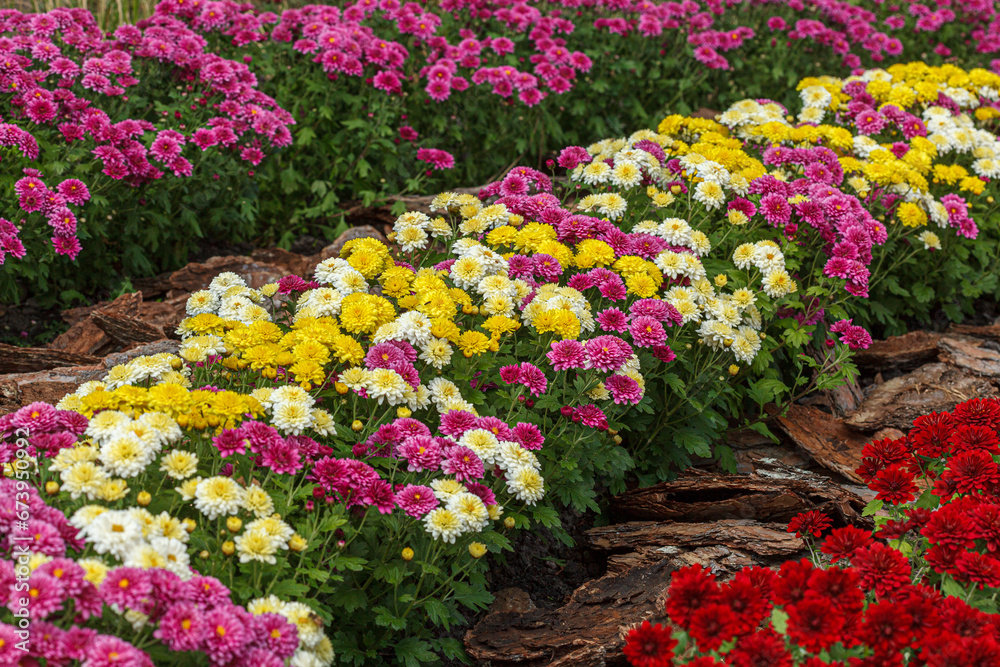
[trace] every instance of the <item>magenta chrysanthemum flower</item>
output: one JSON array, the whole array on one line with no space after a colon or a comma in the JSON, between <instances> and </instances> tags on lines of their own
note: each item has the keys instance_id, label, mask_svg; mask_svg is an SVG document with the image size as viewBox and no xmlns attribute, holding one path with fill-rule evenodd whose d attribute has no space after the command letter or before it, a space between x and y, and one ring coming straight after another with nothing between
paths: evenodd
<instances>
[{"instance_id":1,"label":"magenta chrysanthemum flower","mask_svg":"<svg viewBox=\"0 0 1000 667\"><path fill-rule=\"evenodd\" d=\"M661 345L652 347L652 351L655 357L662 362L668 363L676 359L676 355L670 347L666 345Z\"/></svg>"},{"instance_id":2,"label":"magenta chrysanthemum flower","mask_svg":"<svg viewBox=\"0 0 1000 667\"><path fill-rule=\"evenodd\" d=\"M390 514L396 507L395 498L391 484L380 478L375 478L368 481L359 488L359 497L361 502L366 505L373 506L377 509L380 514Z\"/></svg>"},{"instance_id":3,"label":"magenta chrysanthemum flower","mask_svg":"<svg viewBox=\"0 0 1000 667\"><path fill-rule=\"evenodd\" d=\"M54 578L60 583L66 595L70 597L76 597L84 588L86 571L73 560L63 557L57 557L38 567L36 571Z\"/></svg>"},{"instance_id":4,"label":"magenta chrysanthemum flower","mask_svg":"<svg viewBox=\"0 0 1000 667\"><path fill-rule=\"evenodd\" d=\"M587 356L587 367L605 371L616 371L632 356L632 348L625 341L615 336L600 336L587 340L584 344L585 352Z\"/></svg>"},{"instance_id":5,"label":"magenta chrysanthemum flower","mask_svg":"<svg viewBox=\"0 0 1000 667\"><path fill-rule=\"evenodd\" d=\"M454 167L455 161L454 157L449 153L443 150L437 149L430 149L420 148L417 153L417 160L429 163L434 169L439 170L450 169Z\"/></svg>"},{"instance_id":6,"label":"magenta chrysanthemum flower","mask_svg":"<svg viewBox=\"0 0 1000 667\"><path fill-rule=\"evenodd\" d=\"M218 435L212 438L212 442L224 458L236 454L244 454L249 441L240 429L227 429Z\"/></svg>"},{"instance_id":7,"label":"magenta chrysanthemum flower","mask_svg":"<svg viewBox=\"0 0 1000 667\"><path fill-rule=\"evenodd\" d=\"M409 484L396 494L395 499L400 508L409 516L416 518L421 518L440 504L430 487Z\"/></svg>"},{"instance_id":8,"label":"magenta chrysanthemum flower","mask_svg":"<svg viewBox=\"0 0 1000 667\"><path fill-rule=\"evenodd\" d=\"M494 492L487 486L474 482L466 481L464 484L469 491L481 499L486 506L497 504L497 501Z\"/></svg>"},{"instance_id":9,"label":"magenta chrysanthemum flower","mask_svg":"<svg viewBox=\"0 0 1000 667\"><path fill-rule=\"evenodd\" d=\"M771 225L776 227L785 225L789 222L791 213L791 207L784 196L777 194L767 194L760 200L760 209L763 216Z\"/></svg>"},{"instance_id":10,"label":"magenta chrysanthemum flower","mask_svg":"<svg viewBox=\"0 0 1000 667\"><path fill-rule=\"evenodd\" d=\"M26 431L22 436L37 435L54 431L58 425L58 417L56 409L47 403L39 402L34 402L16 411L11 419L11 424L17 429L22 429Z\"/></svg>"},{"instance_id":11,"label":"magenta chrysanthemum flower","mask_svg":"<svg viewBox=\"0 0 1000 667\"><path fill-rule=\"evenodd\" d=\"M89 642L85 649L82 664L88 667L143 667L151 663L149 656L131 644L117 637L109 635L98 635Z\"/></svg>"},{"instance_id":12,"label":"magenta chrysanthemum flower","mask_svg":"<svg viewBox=\"0 0 1000 667\"><path fill-rule=\"evenodd\" d=\"M406 358L402 350L387 342L377 344L370 348L365 357L365 364L368 369L372 370L382 368L391 368L394 364L406 362Z\"/></svg>"},{"instance_id":13,"label":"magenta chrysanthemum flower","mask_svg":"<svg viewBox=\"0 0 1000 667\"><path fill-rule=\"evenodd\" d=\"M851 319L844 319L836 322L830 326L830 332L839 334L841 342L847 344L850 349L867 349L872 343L872 339L869 333L861 326L853 325Z\"/></svg>"},{"instance_id":14,"label":"magenta chrysanthemum flower","mask_svg":"<svg viewBox=\"0 0 1000 667\"><path fill-rule=\"evenodd\" d=\"M507 365L500 368L500 374L501 380L507 384L515 384L520 382L521 368L517 365Z\"/></svg>"},{"instance_id":15,"label":"magenta chrysanthemum flower","mask_svg":"<svg viewBox=\"0 0 1000 667\"><path fill-rule=\"evenodd\" d=\"M601 282L598 289L602 296L612 301L618 301L625 298L627 292L624 284L618 276L613 276L618 280L612 279L606 280Z\"/></svg>"},{"instance_id":16,"label":"magenta chrysanthemum flower","mask_svg":"<svg viewBox=\"0 0 1000 667\"><path fill-rule=\"evenodd\" d=\"M538 427L533 424L522 422L518 422L512 430L513 437L524 449L531 450L537 450L541 449L544 443L544 437Z\"/></svg>"},{"instance_id":17,"label":"magenta chrysanthemum flower","mask_svg":"<svg viewBox=\"0 0 1000 667\"><path fill-rule=\"evenodd\" d=\"M582 368L586 358L583 346L578 340L567 339L569 340L555 341L551 343L551 349L546 355L552 365L554 370L559 371Z\"/></svg>"},{"instance_id":18,"label":"magenta chrysanthemum flower","mask_svg":"<svg viewBox=\"0 0 1000 667\"><path fill-rule=\"evenodd\" d=\"M87 428L89 421L84 415L71 411L65 410L61 410L57 412L57 419L60 426L67 431L75 435L81 435Z\"/></svg>"},{"instance_id":19,"label":"magenta chrysanthemum flower","mask_svg":"<svg viewBox=\"0 0 1000 667\"><path fill-rule=\"evenodd\" d=\"M535 274L550 282L557 281L564 270L559 261L550 255L541 253L534 256L534 268Z\"/></svg>"},{"instance_id":20,"label":"magenta chrysanthemum flower","mask_svg":"<svg viewBox=\"0 0 1000 667\"><path fill-rule=\"evenodd\" d=\"M478 421L476 417L470 413L463 410L451 410L441 417L441 421L440 432L446 435L459 437L467 431L476 428ZM519 372L518 366L510 366L509 368L513 368Z\"/></svg>"},{"instance_id":21,"label":"magenta chrysanthemum flower","mask_svg":"<svg viewBox=\"0 0 1000 667\"><path fill-rule=\"evenodd\" d=\"M151 594L152 588L148 573L138 568L120 567L110 571L100 586L99 591L106 604L116 604L123 608L141 608L142 601Z\"/></svg>"},{"instance_id":22,"label":"magenta chrysanthemum flower","mask_svg":"<svg viewBox=\"0 0 1000 667\"><path fill-rule=\"evenodd\" d=\"M198 649L206 636L208 630L202 614L196 605L190 602L179 602L172 605L161 618L159 626L153 636L161 640L173 651L193 651Z\"/></svg>"},{"instance_id":23,"label":"magenta chrysanthemum flower","mask_svg":"<svg viewBox=\"0 0 1000 667\"><path fill-rule=\"evenodd\" d=\"M298 447L289 439L280 439L269 448L262 452L260 464L280 474L293 474L304 466Z\"/></svg>"},{"instance_id":24,"label":"magenta chrysanthemum flower","mask_svg":"<svg viewBox=\"0 0 1000 667\"><path fill-rule=\"evenodd\" d=\"M637 382L633 379L627 376L621 375L613 375L604 381L604 383L612 398L616 404L628 403L633 405L638 403L641 399L643 393Z\"/></svg>"},{"instance_id":25,"label":"magenta chrysanthemum flower","mask_svg":"<svg viewBox=\"0 0 1000 667\"><path fill-rule=\"evenodd\" d=\"M886 118L880 113L874 109L868 108L860 111L855 117L855 124L859 132L864 135L869 135L876 134L884 128L887 123Z\"/></svg>"},{"instance_id":26,"label":"magenta chrysanthemum flower","mask_svg":"<svg viewBox=\"0 0 1000 667\"><path fill-rule=\"evenodd\" d=\"M628 329L628 316L618 308L608 308L598 314L596 320L601 329L605 331L622 333Z\"/></svg>"},{"instance_id":27,"label":"magenta chrysanthemum flower","mask_svg":"<svg viewBox=\"0 0 1000 667\"><path fill-rule=\"evenodd\" d=\"M265 613L253 618L253 631L259 639L259 643L264 646L276 657L280 659L287 658L294 654L299 645L298 628L284 617L275 613Z\"/></svg>"},{"instance_id":28,"label":"magenta chrysanthemum flower","mask_svg":"<svg viewBox=\"0 0 1000 667\"><path fill-rule=\"evenodd\" d=\"M202 645L204 651L215 664L224 664L240 655L249 637L245 625L230 609L223 607L218 607L206 613L204 619L206 630Z\"/></svg>"},{"instance_id":29,"label":"magenta chrysanthemum flower","mask_svg":"<svg viewBox=\"0 0 1000 667\"><path fill-rule=\"evenodd\" d=\"M22 609L23 600L27 600L27 606L29 617L35 619L43 619L60 609L64 600L67 596L58 580L44 573L34 572L26 582L27 591L19 591L11 588L8 606L16 613Z\"/></svg>"},{"instance_id":30,"label":"magenta chrysanthemum flower","mask_svg":"<svg viewBox=\"0 0 1000 667\"><path fill-rule=\"evenodd\" d=\"M185 583L190 593L186 598L191 600L203 607L210 607L229 601L230 590L217 579L209 576L195 575Z\"/></svg>"},{"instance_id":31,"label":"magenta chrysanthemum flower","mask_svg":"<svg viewBox=\"0 0 1000 667\"><path fill-rule=\"evenodd\" d=\"M30 519L27 523L27 534L21 537L27 537L31 539L20 543L35 552L54 557L63 556L66 551L66 546L57 528L47 522L35 519Z\"/></svg>"},{"instance_id":32,"label":"magenta chrysanthemum flower","mask_svg":"<svg viewBox=\"0 0 1000 667\"><path fill-rule=\"evenodd\" d=\"M543 371L529 362L522 362L520 366L520 373L518 381L528 389L533 396L538 396L545 392L547 387L547 380Z\"/></svg>"},{"instance_id":33,"label":"magenta chrysanthemum flower","mask_svg":"<svg viewBox=\"0 0 1000 667\"><path fill-rule=\"evenodd\" d=\"M592 403L575 409L573 414L580 419L581 423L591 428L595 428L601 430L606 430L609 426L605 415L602 410Z\"/></svg>"},{"instance_id":34,"label":"magenta chrysanthemum flower","mask_svg":"<svg viewBox=\"0 0 1000 667\"><path fill-rule=\"evenodd\" d=\"M640 347L649 347L663 345L666 341L666 333L661 323L653 317L644 315L634 318L629 326L629 330L632 336L633 342Z\"/></svg>"},{"instance_id":35,"label":"magenta chrysanthemum flower","mask_svg":"<svg viewBox=\"0 0 1000 667\"><path fill-rule=\"evenodd\" d=\"M458 481L482 479L485 473L483 462L475 452L464 446L456 445L445 449L445 457L442 462L441 471L447 474L453 474Z\"/></svg>"}]
</instances>

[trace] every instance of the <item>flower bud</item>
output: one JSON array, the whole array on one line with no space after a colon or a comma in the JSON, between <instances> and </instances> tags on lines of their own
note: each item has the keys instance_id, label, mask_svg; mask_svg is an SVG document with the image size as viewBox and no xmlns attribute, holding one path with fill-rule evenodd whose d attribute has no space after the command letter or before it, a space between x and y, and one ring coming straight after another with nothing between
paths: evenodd
<instances>
[{"instance_id":1,"label":"flower bud","mask_svg":"<svg viewBox=\"0 0 1000 667\"><path fill-rule=\"evenodd\" d=\"M300 552L304 551L307 547L307 543L305 539L300 535L296 533L289 539L288 546L291 551Z\"/></svg>"},{"instance_id":2,"label":"flower bud","mask_svg":"<svg viewBox=\"0 0 1000 667\"><path fill-rule=\"evenodd\" d=\"M240 518L233 516L227 518L226 522L226 526L229 531L234 533L239 531L242 527L242 521Z\"/></svg>"},{"instance_id":3,"label":"flower bud","mask_svg":"<svg viewBox=\"0 0 1000 667\"><path fill-rule=\"evenodd\" d=\"M203 550L197 555L203 560L207 560L210 556L209 552L207 550Z\"/></svg>"},{"instance_id":4,"label":"flower bud","mask_svg":"<svg viewBox=\"0 0 1000 667\"><path fill-rule=\"evenodd\" d=\"M351 425L351 429L355 432L360 432L364 428L364 424L359 420L354 420Z\"/></svg>"},{"instance_id":5,"label":"flower bud","mask_svg":"<svg viewBox=\"0 0 1000 667\"><path fill-rule=\"evenodd\" d=\"M504 526L508 529L513 529L515 526L515 521L512 517L508 517L504 519Z\"/></svg>"},{"instance_id":6,"label":"flower bud","mask_svg":"<svg viewBox=\"0 0 1000 667\"><path fill-rule=\"evenodd\" d=\"M336 545L338 549L342 549L346 547L346 541L342 540L338 540L336 544Z\"/></svg>"},{"instance_id":7,"label":"flower bud","mask_svg":"<svg viewBox=\"0 0 1000 667\"><path fill-rule=\"evenodd\" d=\"M57 495L60 489L60 485L54 481L48 481L45 485L45 490L48 495Z\"/></svg>"},{"instance_id":8,"label":"flower bud","mask_svg":"<svg viewBox=\"0 0 1000 667\"><path fill-rule=\"evenodd\" d=\"M222 544L221 549L224 555L229 556L233 555L235 552L235 545L233 541L227 541Z\"/></svg>"},{"instance_id":9,"label":"flower bud","mask_svg":"<svg viewBox=\"0 0 1000 667\"><path fill-rule=\"evenodd\" d=\"M737 375L740 371L740 367L737 365L733 364L728 367L729 374L733 376Z\"/></svg>"},{"instance_id":10,"label":"flower bud","mask_svg":"<svg viewBox=\"0 0 1000 667\"><path fill-rule=\"evenodd\" d=\"M487 551L486 546L481 543L477 542L470 543L468 548L470 554L473 558L478 559L485 555Z\"/></svg>"},{"instance_id":11,"label":"flower bud","mask_svg":"<svg viewBox=\"0 0 1000 667\"><path fill-rule=\"evenodd\" d=\"M185 518L182 523L185 529L188 533L192 533L196 529L197 525L195 521L189 518Z\"/></svg>"},{"instance_id":12,"label":"flower bud","mask_svg":"<svg viewBox=\"0 0 1000 667\"><path fill-rule=\"evenodd\" d=\"M565 405L560 408L560 412L562 416L567 417L571 416L573 413L573 409L570 405Z\"/></svg>"},{"instance_id":13,"label":"flower bud","mask_svg":"<svg viewBox=\"0 0 1000 667\"><path fill-rule=\"evenodd\" d=\"M401 406L397 408L396 414L397 412L397 417L402 418L408 418L412 416L412 412L407 406Z\"/></svg>"},{"instance_id":14,"label":"flower bud","mask_svg":"<svg viewBox=\"0 0 1000 667\"><path fill-rule=\"evenodd\" d=\"M415 554L412 548L407 547L402 550L401 555L402 559L408 562L413 559Z\"/></svg>"},{"instance_id":15,"label":"flower bud","mask_svg":"<svg viewBox=\"0 0 1000 667\"><path fill-rule=\"evenodd\" d=\"M152 497L150 493L146 491L142 491L137 494L137 504L143 507L147 507L152 501Z\"/></svg>"}]
</instances>

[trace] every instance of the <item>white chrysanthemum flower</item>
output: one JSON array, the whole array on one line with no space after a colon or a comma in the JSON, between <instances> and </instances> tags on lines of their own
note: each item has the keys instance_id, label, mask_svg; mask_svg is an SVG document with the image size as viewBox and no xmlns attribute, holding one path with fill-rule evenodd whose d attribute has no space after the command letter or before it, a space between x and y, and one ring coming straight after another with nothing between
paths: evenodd
<instances>
[{"instance_id":1,"label":"white chrysanthemum flower","mask_svg":"<svg viewBox=\"0 0 1000 667\"><path fill-rule=\"evenodd\" d=\"M780 298L792 292L796 291L796 285L789 275L783 268L766 274L762 282L763 289L768 296L772 298Z\"/></svg>"},{"instance_id":2,"label":"white chrysanthemum flower","mask_svg":"<svg viewBox=\"0 0 1000 667\"><path fill-rule=\"evenodd\" d=\"M533 505L544 497L544 480L535 469L526 467L507 471L507 478L506 483L507 489L519 499L529 505Z\"/></svg>"},{"instance_id":3,"label":"white chrysanthemum flower","mask_svg":"<svg viewBox=\"0 0 1000 667\"><path fill-rule=\"evenodd\" d=\"M199 290L191 294L186 303L186 313L189 317L201 314L210 313L215 313L219 305L219 299L218 295L208 290Z\"/></svg>"},{"instance_id":4,"label":"white chrysanthemum flower","mask_svg":"<svg viewBox=\"0 0 1000 667\"><path fill-rule=\"evenodd\" d=\"M230 478L223 476L214 476L201 481L197 486L194 495L194 504L208 519L213 520L221 516L235 515L243 505L245 492L239 484Z\"/></svg>"},{"instance_id":5,"label":"white chrysanthemum flower","mask_svg":"<svg viewBox=\"0 0 1000 667\"><path fill-rule=\"evenodd\" d=\"M323 637L320 624L313 620L315 615L311 608L301 602L286 602L283 609L279 612L293 624L297 627L300 644L300 648L313 648L320 642Z\"/></svg>"},{"instance_id":6,"label":"white chrysanthemum flower","mask_svg":"<svg viewBox=\"0 0 1000 667\"><path fill-rule=\"evenodd\" d=\"M137 544L143 542L143 524L127 512L118 510L103 513L95 518L82 532L83 539L92 545L98 554L108 553L120 559L124 559L130 550Z\"/></svg>"},{"instance_id":7,"label":"white chrysanthemum flower","mask_svg":"<svg viewBox=\"0 0 1000 667\"><path fill-rule=\"evenodd\" d=\"M722 206L725 202L725 194L722 186L713 181L703 181L698 183L694 190L693 198L704 205L708 210L714 210Z\"/></svg>"},{"instance_id":8,"label":"white chrysanthemum flower","mask_svg":"<svg viewBox=\"0 0 1000 667\"><path fill-rule=\"evenodd\" d=\"M278 542L261 528L245 530L241 535L236 536L234 540L237 554L241 563L256 562L261 562L274 565L276 561L276 557L279 547Z\"/></svg>"},{"instance_id":9,"label":"white chrysanthemum flower","mask_svg":"<svg viewBox=\"0 0 1000 667\"><path fill-rule=\"evenodd\" d=\"M269 401L272 406L283 403L292 403L301 405L308 409L313 407L315 400L311 395L299 386L289 384L278 388L273 391L269 397Z\"/></svg>"},{"instance_id":10,"label":"white chrysanthemum flower","mask_svg":"<svg viewBox=\"0 0 1000 667\"><path fill-rule=\"evenodd\" d=\"M365 388L370 398L377 400L378 405L385 401L390 405L396 405L404 401L409 386L406 382L396 371L389 369L375 369L370 372Z\"/></svg>"},{"instance_id":11,"label":"white chrysanthemum flower","mask_svg":"<svg viewBox=\"0 0 1000 667\"><path fill-rule=\"evenodd\" d=\"M186 580L192 576L192 572L189 566L189 557L184 543L176 539L165 537L153 537L150 541L150 545L163 559L165 563L162 567L178 575L181 579Z\"/></svg>"},{"instance_id":12,"label":"white chrysanthemum flower","mask_svg":"<svg viewBox=\"0 0 1000 667\"><path fill-rule=\"evenodd\" d=\"M925 249L930 250L941 250L941 245L940 238L934 233L930 231L924 231L917 237L924 245Z\"/></svg>"},{"instance_id":13,"label":"white chrysanthemum flower","mask_svg":"<svg viewBox=\"0 0 1000 667\"><path fill-rule=\"evenodd\" d=\"M424 517L423 522L426 530L434 539L453 544L458 536L462 535L463 529L463 521L456 512L443 507L438 507L430 512Z\"/></svg>"},{"instance_id":14,"label":"white chrysanthemum flower","mask_svg":"<svg viewBox=\"0 0 1000 667\"><path fill-rule=\"evenodd\" d=\"M220 298L231 288L236 286L241 287L246 287L246 283L244 279L238 275L232 272L223 272L216 276L211 282L208 289L213 294Z\"/></svg>"},{"instance_id":15,"label":"white chrysanthemum flower","mask_svg":"<svg viewBox=\"0 0 1000 667\"><path fill-rule=\"evenodd\" d=\"M460 445L467 447L477 454L482 461L487 465L493 465L496 461L496 457L499 453L500 449L499 441L493 433L485 429L472 429L465 432L459 440Z\"/></svg>"},{"instance_id":16,"label":"white chrysanthemum flower","mask_svg":"<svg viewBox=\"0 0 1000 667\"><path fill-rule=\"evenodd\" d=\"M280 431L293 435L299 435L312 425L311 408L304 404L291 402L283 402L275 405L272 409L272 425Z\"/></svg>"},{"instance_id":17,"label":"white chrysanthemum flower","mask_svg":"<svg viewBox=\"0 0 1000 667\"><path fill-rule=\"evenodd\" d=\"M497 458L499 466L506 470L527 467L540 470L540 463L536 455L532 452L524 448L517 442L505 441L500 443L500 446Z\"/></svg>"},{"instance_id":18,"label":"white chrysanthemum flower","mask_svg":"<svg viewBox=\"0 0 1000 667\"><path fill-rule=\"evenodd\" d=\"M755 250L753 260L753 264L765 274L775 271L779 271L784 269L784 256L780 249L772 245L766 244L767 245L758 244Z\"/></svg>"},{"instance_id":19,"label":"white chrysanthemum flower","mask_svg":"<svg viewBox=\"0 0 1000 667\"><path fill-rule=\"evenodd\" d=\"M463 524L463 532L479 532L489 524L489 513L483 501L477 496L469 492L463 492L454 495L447 502L446 509L454 513Z\"/></svg>"},{"instance_id":20,"label":"white chrysanthemum flower","mask_svg":"<svg viewBox=\"0 0 1000 667\"><path fill-rule=\"evenodd\" d=\"M266 613L275 613L284 615L283 612L287 604L273 594L266 597L258 598L250 601L246 606L247 611L256 616Z\"/></svg>"},{"instance_id":21,"label":"white chrysanthemum flower","mask_svg":"<svg viewBox=\"0 0 1000 667\"><path fill-rule=\"evenodd\" d=\"M126 479L142 473L147 465L155 458L156 450L132 433L124 433L111 437L100 446L100 462L110 474Z\"/></svg>"}]
</instances>

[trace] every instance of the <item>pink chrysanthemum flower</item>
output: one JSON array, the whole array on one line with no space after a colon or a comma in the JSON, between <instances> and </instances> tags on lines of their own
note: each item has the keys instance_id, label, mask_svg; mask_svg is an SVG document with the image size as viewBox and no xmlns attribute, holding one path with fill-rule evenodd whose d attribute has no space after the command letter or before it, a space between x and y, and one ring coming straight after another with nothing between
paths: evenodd
<instances>
[{"instance_id":1,"label":"pink chrysanthemum flower","mask_svg":"<svg viewBox=\"0 0 1000 667\"><path fill-rule=\"evenodd\" d=\"M447 448L441 466L442 472L453 475L459 481L482 479L485 473L483 462L475 452L464 446L455 445Z\"/></svg>"},{"instance_id":2,"label":"pink chrysanthemum flower","mask_svg":"<svg viewBox=\"0 0 1000 667\"><path fill-rule=\"evenodd\" d=\"M555 341L551 343L551 349L546 355L552 365L554 370L559 371L582 368L586 358L583 346L578 340L567 339L569 340Z\"/></svg>"},{"instance_id":3,"label":"pink chrysanthemum flower","mask_svg":"<svg viewBox=\"0 0 1000 667\"><path fill-rule=\"evenodd\" d=\"M651 347L665 344L666 338L666 333L661 323L653 317L649 316L640 316L633 319L629 326L629 330L632 336L633 342L640 347Z\"/></svg>"},{"instance_id":4,"label":"pink chrysanthemum flower","mask_svg":"<svg viewBox=\"0 0 1000 667\"><path fill-rule=\"evenodd\" d=\"M584 406L579 407L574 410L574 419L579 418L580 422L586 426L605 431L608 427L608 423L605 415L602 410L592 403Z\"/></svg>"},{"instance_id":5,"label":"pink chrysanthemum flower","mask_svg":"<svg viewBox=\"0 0 1000 667\"><path fill-rule=\"evenodd\" d=\"M27 591L21 591L11 588L8 606L17 613L22 609L23 600L27 600L27 612L32 619L43 619L62 608L63 601L67 596L58 580L46 574L35 572L26 581Z\"/></svg>"},{"instance_id":6,"label":"pink chrysanthemum flower","mask_svg":"<svg viewBox=\"0 0 1000 667\"><path fill-rule=\"evenodd\" d=\"M375 507L380 514L390 514L396 507L395 498L391 485L383 479L375 478L370 480L359 488L359 498L363 504Z\"/></svg>"},{"instance_id":7,"label":"pink chrysanthemum flower","mask_svg":"<svg viewBox=\"0 0 1000 667\"><path fill-rule=\"evenodd\" d=\"M304 464L301 457L301 453L292 440L282 439L275 442L272 446L261 453L260 465L267 468L278 474L293 474L302 468Z\"/></svg>"},{"instance_id":8,"label":"pink chrysanthemum flower","mask_svg":"<svg viewBox=\"0 0 1000 667\"><path fill-rule=\"evenodd\" d=\"M131 644L117 637L109 635L99 635L89 642L85 650L82 663L88 667L143 667L151 662L150 658L140 650Z\"/></svg>"},{"instance_id":9,"label":"pink chrysanthemum flower","mask_svg":"<svg viewBox=\"0 0 1000 667\"><path fill-rule=\"evenodd\" d=\"M524 422L518 422L512 430L514 440L518 442L524 449L531 450L537 450L541 449L544 443L544 437L539 429L536 425Z\"/></svg>"},{"instance_id":10,"label":"pink chrysanthemum flower","mask_svg":"<svg viewBox=\"0 0 1000 667\"><path fill-rule=\"evenodd\" d=\"M430 487L409 484L396 494L395 499L400 508L409 516L416 518L421 518L440 504Z\"/></svg>"},{"instance_id":11,"label":"pink chrysanthemum flower","mask_svg":"<svg viewBox=\"0 0 1000 667\"><path fill-rule=\"evenodd\" d=\"M520 382L521 371L521 367L517 365L508 365L500 368L500 374L501 380L507 384L515 384Z\"/></svg>"},{"instance_id":12,"label":"pink chrysanthemum flower","mask_svg":"<svg viewBox=\"0 0 1000 667\"><path fill-rule=\"evenodd\" d=\"M57 528L47 522L35 519L30 519L27 523L27 534L20 537L29 537L30 541L18 542L35 552L54 557L65 555L66 546Z\"/></svg>"},{"instance_id":13,"label":"pink chrysanthemum flower","mask_svg":"<svg viewBox=\"0 0 1000 667\"><path fill-rule=\"evenodd\" d=\"M247 445L249 441L240 429L227 429L218 435L212 438L212 442L219 452L224 458L235 454L244 454Z\"/></svg>"},{"instance_id":14,"label":"pink chrysanthemum flower","mask_svg":"<svg viewBox=\"0 0 1000 667\"><path fill-rule=\"evenodd\" d=\"M628 327L628 316L618 308L609 308L600 312L596 318L598 324L602 330L611 332L611 331L620 333L626 331Z\"/></svg>"},{"instance_id":15,"label":"pink chrysanthemum flower","mask_svg":"<svg viewBox=\"0 0 1000 667\"><path fill-rule=\"evenodd\" d=\"M538 396L545 392L547 387L547 380L543 371L529 362L522 362L520 366L520 373L518 381L528 389L533 396Z\"/></svg>"},{"instance_id":16,"label":"pink chrysanthemum flower","mask_svg":"<svg viewBox=\"0 0 1000 667\"><path fill-rule=\"evenodd\" d=\"M246 627L240 619L226 607L218 607L206 613L204 618L206 630L202 645L202 649L214 664L224 664L239 656L249 638Z\"/></svg>"},{"instance_id":17,"label":"pink chrysanthemum flower","mask_svg":"<svg viewBox=\"0 0 1000 667\"><path fill-rule=\"evenodd\" d=\"M252 630L258 638L258 642L265 647L279 660L290 657L294 654L299 645L298 628L284 617L279 614L269 612L253 618L253 625Z\"/></svg>"},{"instance_id":18,"label":"pink chrysanthemum flower","mask_svg":"<svg viewBox=\"0 0 1000 667\"><path fill-rule=\"evenodd\" d=\"M587 367L605 371L616 371L631 357L632 349L626 342L615 336L606 335L593 338L584 343L585 352L587 356Z\"/></svg>"},{"instance_id":19,"label":"pink chrysanthemum flower","mask_svg":"<svg viewBox=\"0 0 1000 667\"><path fill-rule=\"evenodd\" d=\"M459 437L467 431L476 428L478 421L476 416L464 410L451 410L441 417L441 421L440 432L447 435ZM512 368L517 369L514 365Z\"/></svg>"},{"instance_id":20,"label":"pink chrysanthemum flower","mask_svg":"<svg viewBox=\"0 0 1000 667\"><path fill-rule=\"evenodd\" d=\"M58 426L58 417L56 409L47 403L39 402L34 402L16 411L11 419L11 424L17 429L26 430L20 435L34 435L53 432Z\"/></svg>"},{"instance_id":21,"label":"pink chrysanthemum flower","mask_svg":"<svg viewBox=\"0 0 1000 667\"><path fill-rule=\"evenodd\" d=\"M208 630L201 612L197 606L190 602L183 601L172 604L161 619L159 626L154 632L154 637L161 640L173 651L193 651L198 649L206 636Z\"/></svg>"},{"instance_id":22,"label":"pink chrysanthemum flower","mask_svg":"<svg viewBox=\"0 0 1000 667\"><path fill-rule=\"evenodd\" d=\"M209 576L196 575L185 582L190 593L185 597L193 601L203 607L209 607L224 603L229 600L230 590L217 579Z\"/></svg>"},{"instance_id":23,"label":"pink chrysanthemum flower","mask_svg":"<svg viewBox=\"0 0 1000 667\"><path fill-rule=\"evenodd\" d=\"M642 397L642 391L637 382L628 376L620 375L613 375L603 382L610 393L613 400L616 404L628 403L634 405L638 403Z\"/></svg>"},{"instance_id":24,"label":"pink chrysanthemum flower","mask_svg":"<svg viewBox=\"0 0 1000 667\"><path fill-rule=\"evenodd\" d=\"M123 608L140 608L142 603L152 592L152 588L148 573L138 568L120 567L110 571L100 586L99 591L104 600L108 604L116 604Z\"/></svg>"}]
</instances>

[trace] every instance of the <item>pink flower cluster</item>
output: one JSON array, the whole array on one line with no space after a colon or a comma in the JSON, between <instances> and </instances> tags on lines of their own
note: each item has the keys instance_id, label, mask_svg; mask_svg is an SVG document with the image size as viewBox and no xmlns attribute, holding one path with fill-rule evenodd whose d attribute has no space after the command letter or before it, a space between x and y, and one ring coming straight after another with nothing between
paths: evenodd
<instances>
[{"instance_id":1,"label":"pink flower cluster","mask_svg":"<svg viewBox=\"0 0 1000 667\"><path fill-rule=\"evenodd\" d=\"M87 418L73 411L58 410L49 404L41 402L34 402L12 413L0 417L0 464L10 463L14 459L19 448L18 441L22 439L26 441L25 451L29 456L54 457L61 449L73 446L81 434L86 430L88 423Z\"/></svg>"},{"instance_id":2,"label":"pink flower cluster","mask_svg":"<svg viewBox=\"0 0 1000 667\"><path fill-rule=\"evenodd\" d=\"M103 175L137 187L165 176L156 163L181 178L193 175L193 163L182 154L189 143L204 151L215 145L235 152L244 160L256 164L263 158L263 142L278 148L290 144L292 116L256 88L257 81L245 63L232 62L206 50L207 41L181 21L162 15L141 23L142 27L123 25L111 35L102 34L89 11L59 8L46 14L24 14L15 10L0 11L0 88L9 94L10 122L0 125L0 146L16 146L31 161L39 157L39 145L32 133L52 133L67 143L92 142L92 154L101 162ZM49 191L36 170L27 169L16 190L21 208L26 213L41 211L53 228L52 242L57 252L74 259L81 249L76 236L77 219L67 205L81 206L89 200L88 186L73 178ZM186 83L192 112L211 111L206 121L193 129L180 122L177 129L160 129L147 119L116 118L131 88L155 99L162 82L153 72L147 80L137 77L144 67L158 63ZM0 227L0 264L6 252L20 258L25 252L6 223ZM180 110L173 113L173 120L186 120ZM144 141L148 133L155 133L148 149Z\"/></svg>"},{"instance_id":3,"label":"pink flower cluster","mask_svg":"<svg viewBox=\"0 0 1000 667\"><path fill-rule=\"evenodd\" d=\"M67 547L80 551L84 546L84 541L77 538L77 531L60 511L47 505L33 486L5 477L0 479L0 535L5 536L0 542L0 554L11 554L18 545L39 553L54 557L65 555ZM0 584L6 580L0 574ZM1 585L0 590L7 590ZM8 599L3 596L0 601Z\"/></svg>"},{"instance_id":4,"label":"pink flower cluster","mask_svg":"<svg viewBox=\"0 0 1000 667\"><path fill-rule=\"evenodd\" d=\"M212 443L224 458L233 455L244 455L248 449L256 465L279 474L295 474L306 465L314 461L320 456L328 454L332 451L328 446L322 445L311 438L301 435L282 436L276 429L262 422L254 421L245 421L238 428L224 430L212 438Z\"/></svg>"}]
</instances>

